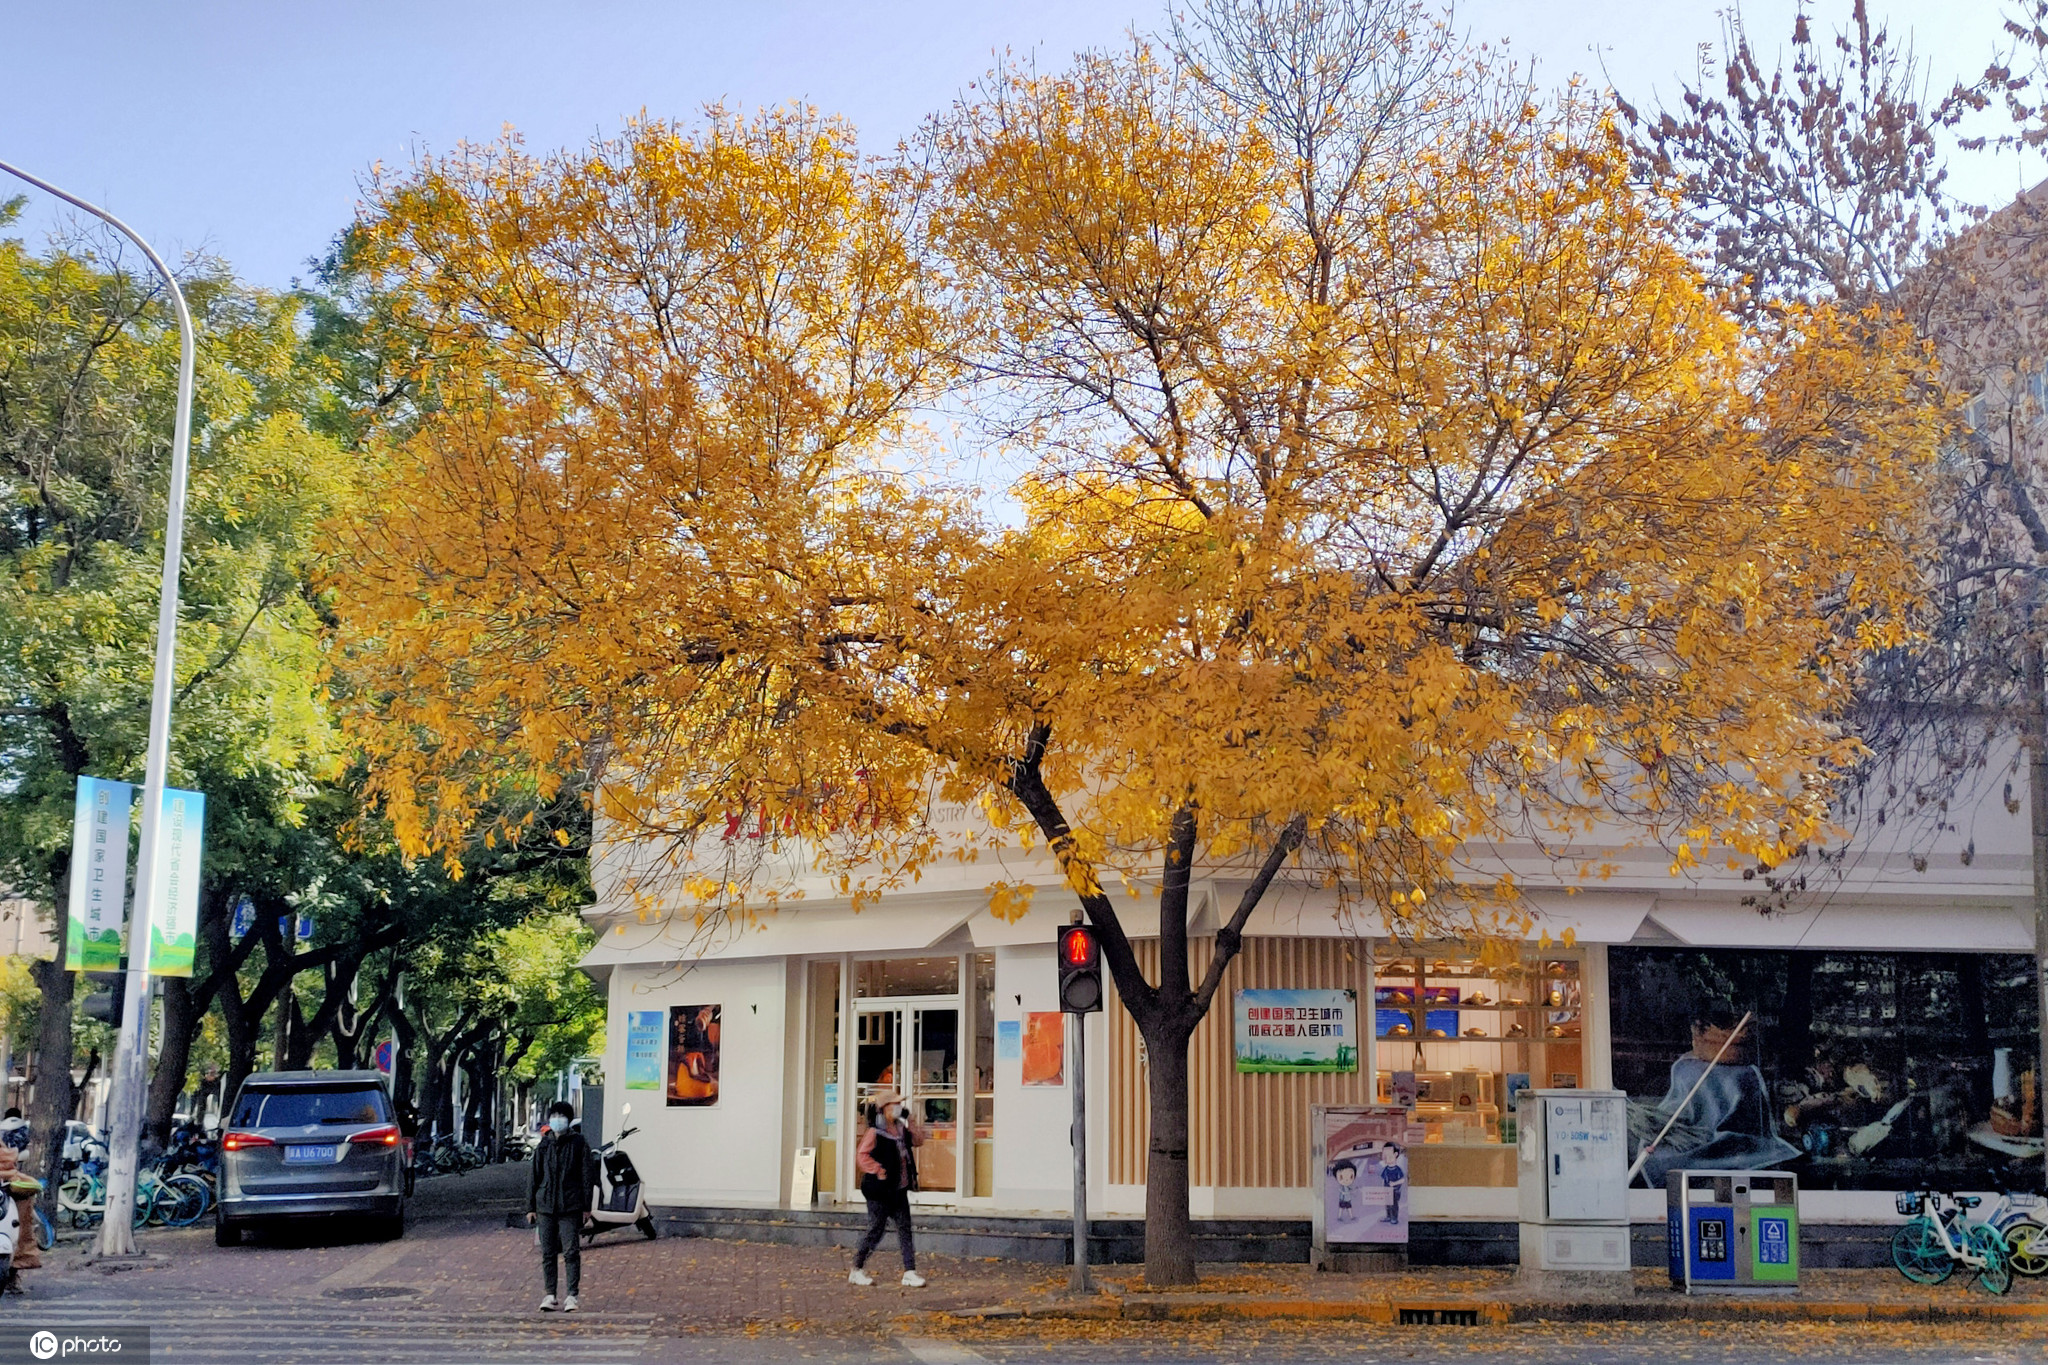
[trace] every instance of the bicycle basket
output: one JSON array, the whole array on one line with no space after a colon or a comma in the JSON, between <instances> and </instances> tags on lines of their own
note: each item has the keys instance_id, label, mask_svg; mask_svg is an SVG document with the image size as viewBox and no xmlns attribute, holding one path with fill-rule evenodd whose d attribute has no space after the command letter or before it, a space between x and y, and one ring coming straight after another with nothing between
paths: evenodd
<instances>
[{"instance_id":1,"label":"bicycle basket","mask_svg":"<svg viewBox=\"0 0 2048 1365\"><path fill-rule=\"evenodd\" d=\"M1907 1216L1920 1214L1923 1191L1899 1192L1895 1197L1895 1206L1898 1213Z\"/></svg>"}]
</instances>

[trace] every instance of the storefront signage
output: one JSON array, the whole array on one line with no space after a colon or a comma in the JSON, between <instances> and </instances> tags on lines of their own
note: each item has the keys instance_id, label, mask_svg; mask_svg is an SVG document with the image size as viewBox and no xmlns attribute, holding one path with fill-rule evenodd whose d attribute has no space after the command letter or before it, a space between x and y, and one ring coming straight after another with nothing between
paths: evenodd
<instances>
[{"instance_id":1,"label":"storefront signage","mask_svg":"<svg viewBox=\"0 0 2048 1365\"><path fill-rule=\"evenodd\" d=\"M628 1090L656 1091L662 1089L662 1012L656 1011L628 1011L627 1024L624 1087Z\"/></svg>"},{"instance_id":2,"label":"storefront signage","mask_svg":"<svg viewBox=\"0 0 2048 1365\"><path fill-rule=\"evenodd\" d=\"M76 788L66 958L67 970L112 971L121 968L123 927L125 919L130 813L134 787L128 783L80 776Z\"/></svg>"},{"instance_id":3,"label":"storefront signage","mask_svg":"<svg viewBox=\"0 0 2048 1365\"><path fill-rule=\"evenodd\" d=\"M670 1107L709 1107L718 1100L722 1006L715 1005L671 1006L669 1016L666 1104Z\"/></svg>"},{"instance_id":4,"label":"storefront signage","mask_svg":"<svg viewBox=\"0 0 2048 1365\"><path fill-rule=\"evenodd\" d=\"M1237 1072L1356 1072L1359 1062L1356 992L1349 990L1246 989L1235 992L1235 1052Z\"/></svg>"},{"instance_id":5,"label":"storefront signage","mask_svg":"<svg viewBox=\"0 0 2048 1365\"><path fill-rule=\"evenodd\" d=\"M1609 956L1614 1085L1628 1092L1634 1141L1656 1133L1675 1114L1679 1120L1644 1164L1640 1181L1660 1189L1668 1170L1796 1167L1804 1189L2037 1188L2043 1151L2041 1089L2034 1074L2038 1024L2033 962L2017 954L1646 948L1616 946ZM1755 1021L1730 1038L1746 1011Z\"/></svg>"},{"instance_id":6,"label":"storefront signage","mask_svg":"<svg viewBox=\"0 0 2048 1365\"><path fill-rule=\"evenodd\" d=\"M158 836L161 846L157 859L155 893L146 969L151 974L190 977L193 973L204 836L205 798L202 793L165 788Z\"/></svg>"},{"instance_id":7,"label":"storefront signage","mask_svg":"<svg viewBox=\"0 0 2048 1365\"><path fill-rule=\"evenodd\" d=\"M1321 1246L1406 1244L1409 1230L1408 1161L1409 1118L1405 1110L1383 1106L1351 1108L1316 1107L1311 1111L1316 1129L1314 1157L1321 1181L1316 1233Z\"/></svg>"}]
</instances>

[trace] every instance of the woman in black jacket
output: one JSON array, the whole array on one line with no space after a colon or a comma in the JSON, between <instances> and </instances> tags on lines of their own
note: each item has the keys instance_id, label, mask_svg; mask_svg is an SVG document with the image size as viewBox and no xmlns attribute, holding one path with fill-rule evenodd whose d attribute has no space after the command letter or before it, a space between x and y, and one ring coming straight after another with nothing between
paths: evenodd
<instances>
[{"instance_id":1,"label":"woman in black jacket","mask_svg":"<svg viewBox=\"0 0 2048 1365\"><path fill-rule=\"evenodd\" d=\"M557 1257L566 1265L566 1296L559 1305L563 1312L577 1311L580 1282L580 1234L582 1222L591 1205L593 1155L589 1144L580 1131L570 1129L575 1110L567 1101L556 1101L548 1110L548 1126L532 1156L527 1220L537 1225L544 1291L539 1307L544 1312L557 1309Z\"/></svg>"}]
</instances>

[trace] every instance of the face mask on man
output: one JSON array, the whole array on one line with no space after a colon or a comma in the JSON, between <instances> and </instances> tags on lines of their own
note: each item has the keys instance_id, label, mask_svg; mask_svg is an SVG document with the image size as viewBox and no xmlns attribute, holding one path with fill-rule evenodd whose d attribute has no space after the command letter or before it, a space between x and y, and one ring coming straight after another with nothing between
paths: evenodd
<instances>
[{"instance_id":1,"label":"face mask on man","mask_svg":"<svg viewBox=\"0 0 2048 1365\"><path fill-rule=\"evenodd\" d=\"M565 1134L569 1127L569 1117L559 1114L549 1115L548 1124L551 1131L558 1136Z\"/></svg>"}]
</instances>

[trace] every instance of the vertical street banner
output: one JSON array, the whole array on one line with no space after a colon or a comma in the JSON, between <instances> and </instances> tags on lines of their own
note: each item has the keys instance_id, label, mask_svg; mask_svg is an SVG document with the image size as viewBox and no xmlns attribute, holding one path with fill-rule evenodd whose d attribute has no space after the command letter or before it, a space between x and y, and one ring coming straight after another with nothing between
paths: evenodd
<instances>
[{"instance_id":1,"label":"vertical street banner","mask_svg":"<svg viewBox=\"0 0 2048 1365\"><path fill-rule=\"evenodd\" d=\"M662 1076L663 1069L662 1040L664 1016L660 1010L628 1011L624 1088L630 1090L659 1091L663 1089Z\"/></svg>"},{"instance_id":2,"label":"vertical street banner","mask_svg":"<svg viewBox=\"0 0 2048 1365\"><path fill-rule=\"evenodd\" d=\"M203 847L205 799L202 793L165 788L159 833L160 849L156 871L153 921L149 927L149 947L145 967L150 974L188 976L193 975L197 912Z\"/></svg>"},{"instance_id":3,"label":"vertical street banner","mask_svg":"<svg viewBox=\"0 0 2048 1365\"><path fill-rule=\"evenodd\" d=\"M76 789L66 956L67 971L119 971L122 965L132 784L79 776Z\"/></svg>"}]
</instances>

